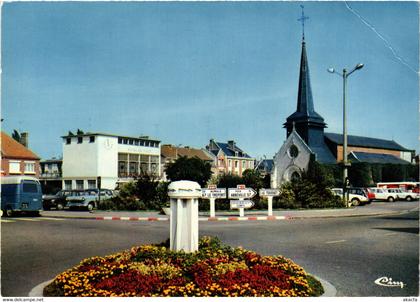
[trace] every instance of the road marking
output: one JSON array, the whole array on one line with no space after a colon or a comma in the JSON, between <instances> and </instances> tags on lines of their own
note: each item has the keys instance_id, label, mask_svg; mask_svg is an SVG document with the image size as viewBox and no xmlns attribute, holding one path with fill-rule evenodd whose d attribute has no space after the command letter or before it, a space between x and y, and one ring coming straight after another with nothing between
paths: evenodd
<instances>
[{"instance_id":1,"label":"road marking","mask_svg":"<svg viewBox=\"0 0 420 302\"><path fill-rule=\"evenodd\" d=\"M66 219L60 218L46 217L42 217L38 219L42 220L46 220L57 221L62 221Z\"/></svg>"},{"instance_id":2,"label":"road marking","mask_svg":"<svg viewBox=\"0 0 420 302\"><path fill-rule=\"evenodd\" d=\"M386 236L395 235L398 233L394 232L396 233L389 233L383 234Z\"/></svg>"},{"instance_id":3,"label":"road marking","mask_svg":"<svg viewBox=\"0 0 420 302\"><path fill-rule=\"evenodd\" d=\"M14 222L16 221L10 220L1 219L1 223L7 223Z\"/></svg>"},{"instance_id":4,"label":"road marking","mask_svg":"<svg viewBox=\"0 0 420 302\"><path fill-rule=\"evenodd\" d=\"M34 218L14 218L14 220L21 221L25 221L36 222L40 222L41 220Z\"/></svg>"},{"instance_id":5,"label":"road marking","mask_svg":"<svg viewBox=\"0 0 420 302\"><path fill-rule=\"evenodd\" d=\"M338 243L344 242L347 240L338 240L334 241L330 241L324 243L329 244Z\"/></svg>"}]
</instances>

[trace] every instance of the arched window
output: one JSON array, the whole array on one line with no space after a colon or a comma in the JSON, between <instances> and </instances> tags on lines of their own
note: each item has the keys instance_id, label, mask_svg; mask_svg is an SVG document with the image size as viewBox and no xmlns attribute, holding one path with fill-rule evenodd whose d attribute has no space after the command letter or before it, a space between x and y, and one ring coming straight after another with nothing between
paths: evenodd
<instances>
[{"instance_id":1,"label":"arched window","mask_svg":"<svg viewBox=\"0 0 420 302\"><path fill-rule=\"evenodd\" d=\"M296 158L299 154L299 150L296 145L291 145L289 149L288 150L288 155L292 158Z\"/></svg>"},{"instance_id":2,"label":"arched window","mask_svg":"<svg viewBox=\"0 0 420 302\"><path fill-rule=\"evenodd\" d=\"M295 171L295 172L292 173L291 178L292 181L296 181L300 179L301 177L299 173Z\"/></svg>"}]
</instances>

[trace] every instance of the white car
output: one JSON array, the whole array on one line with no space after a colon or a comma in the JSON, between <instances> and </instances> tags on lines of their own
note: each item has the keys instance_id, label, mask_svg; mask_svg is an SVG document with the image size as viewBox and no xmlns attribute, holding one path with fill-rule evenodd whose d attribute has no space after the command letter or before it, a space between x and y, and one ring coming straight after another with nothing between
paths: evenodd
<instances>
[{"instance_id":1,"label":"white car","mask_svg":"<svg viewBox=\"0 0 420 302\"><path fill-rule=\"evenodd\" d=\"M372 188L367 188L368 194L372 200L379 200L384 201L393 202L399 198L397 192L392 192L394 191L388 192L388 189L378 188L374 187Z\"/></svg>"},{"instance_id":2,"label":"white car","mask_svg":"<svg viewBox=\"0 0 420 302\"><path fill-rule=\"evenodd\" d=\"M369 203L369 200L361 189L357 188L350 188L348 194L348 201L349 205L357 206L363 203ZM343 189L341 188L333 188L331 190L334 194L343 198Z\"/></svg>"},{"instance_id":3,"label":"white car","mask_svg":"<svg viewBox=\"0 0 420 302\"><path fill-rule=\"evenodd\" d=\"M398 200L405 200L409 201L413 200L418 199L418 195L416 193L403 191L402 189L396 188L390 188L388 189L384 189L390 194L394 194L396 195Z\"/></svg>"}]
</instances>

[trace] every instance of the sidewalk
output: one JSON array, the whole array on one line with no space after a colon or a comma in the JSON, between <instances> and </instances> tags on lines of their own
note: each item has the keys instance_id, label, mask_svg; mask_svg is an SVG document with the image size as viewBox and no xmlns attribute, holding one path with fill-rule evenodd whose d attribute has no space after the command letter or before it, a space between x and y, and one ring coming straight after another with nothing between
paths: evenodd
<instances>
[{"instance_id":1,"label":"sidewalk","mask_svg":"<svg viewBox=\"0 0 420 302\"><path fill-rule=\"evenodd\" d=\"M401 202L392 203L382 202L374 202L368 205L349 208L337 209L319 209L297 210L273 210L273 216L268 217L267 211L261 210L245 210L245 217L239 217L239 211L216 211L216 218L209 218L209 212L199 212L200 221L219 221L242 220L268 220L291 219L324 218L350 217L355 216L370 216L399 214L419 209L419 201L405 202ZM164 215L157 211L102 211L96 210L91 212L85 211L65 211L43 211L40 216L47 217L81 219L108 220L123 220L146 221L168 221L170 216Z\"/></svg>"}]
</instances>

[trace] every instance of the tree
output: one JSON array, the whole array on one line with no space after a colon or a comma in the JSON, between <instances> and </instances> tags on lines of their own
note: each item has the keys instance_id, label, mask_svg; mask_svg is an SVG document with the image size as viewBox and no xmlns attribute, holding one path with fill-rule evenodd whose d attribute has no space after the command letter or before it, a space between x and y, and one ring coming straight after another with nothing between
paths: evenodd
<instances>
[{"instance_id":1,"label":"tree","mask_svg":"<svg viewBox=\"0 0 420 302\"><path fill-rule=\"evenodd\" d=\"M16 141L20 143L21 143L21 137L20 133L16 130L14 130L12 134L12 138Z\"/></svg>"},{"instance_id":2,"label":"tree","mask_svg":"<svg viewBox=\"0 0 420 302\"><path fill-rule=\"evenodd\" d=\"M263 184L264 184L263 180L261 177L260 172L255 170L248 169L244 171L242 175L243 183L244 185L245 183L246 187L250 187L258 191L261 188L263 188Z\"/></svg>"},{"instance_id":3,"label":"tree","mask_svg":"<svg viewBox=\"0 0 420 302\"><path fill-rule=\"evenodd\" d=\"M194 181L200 184L201 187L207 186L206 185L211 176L211 164L197 157L189 158L185 156L182 156L173 162L168 164L166 168L166 172L167 176L171 181L186 180Z\"/></svg>"}]
</instances>

